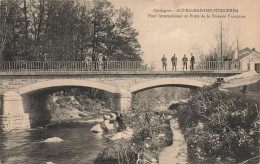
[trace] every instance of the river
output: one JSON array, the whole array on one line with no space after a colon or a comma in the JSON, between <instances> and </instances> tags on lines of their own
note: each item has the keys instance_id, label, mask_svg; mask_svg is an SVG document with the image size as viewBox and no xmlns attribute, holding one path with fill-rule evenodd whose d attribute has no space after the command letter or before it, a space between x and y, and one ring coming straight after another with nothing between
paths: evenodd
<instances>
[{"instance_id":1,"label":"river","mask_svg":"<svg viewBox=\"0 0 260 164\"><path fill-rule=\"evenodd\" d=\"M56 123L51 126L44 128L23 131L19 132L5 133L0 133L0 163L9 164L27 164L34 163L44 164L48 162L65 164L80 163L88 164L93 163L98 153L102 152L105 145L105 141L102 137L90 132L90 129L96 124L87 123L83 120L71 120L69 121L64 121ZM41 142L47 139L54 137L58 137L65 141L55 143L49 143Z\"/></svg>"}]
</instances>

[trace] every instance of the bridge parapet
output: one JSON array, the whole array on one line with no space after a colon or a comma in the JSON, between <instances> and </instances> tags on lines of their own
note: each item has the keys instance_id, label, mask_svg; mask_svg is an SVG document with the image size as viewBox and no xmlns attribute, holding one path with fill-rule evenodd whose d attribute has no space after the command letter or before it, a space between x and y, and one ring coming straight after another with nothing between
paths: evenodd
<instances>
[{"instance_id":1,"label":"bridge parapet","mask_svg":"<svg viewBox=\"0 0 260 164\"><path fill-rule=\"evenodd\" d=\"M162 63L157 61L113 61L97 62L91 61L87 62L83 61L5 61L0 63L0 72L84 72L86 73L96 71L105 71L103 72L112 71L143 71L154 72L163 71ZM246 70L246 68L242 68L243 65L242 62L236 61L202 61L197 63L193 63L194 67L192 68L185 69L183 63L179 63L177 69L179 71L185 70L198 71L231 71ZM173 70L169 68L172 65L169 63L168 65L168 70Z\"/></svg>"},{"instance_id":2,"label":"bridge parapet","mask_svg":"<svg viewBox=\"0 0 260 164\"><path fill-rule=\"evenodd\" d=\"M108 91L108 92L117 93L119 89L123 89L131 92L130 88L136 85L143 83L150 83L154 80L160 81L162 82L170 78L176 82L171 84L176 84L177 78L180 83L187 84L191 80L196 81L196 83L191 83L190 86L197 83L206 83L210 84L215 82L217 78L221 77L225 77L237 74L240 72L203 72L195 71L193 72L155 72L150 73L148 72L144 73L134 72L120 72L112 72L105 74L100 73L94 74L69 73L63 74L47 74L36 75L28 74L30 75L20 73L20 75L12 76L14 75L0 75L0 95L8 91L15 91L18 93L25 93L26 91L21 90L30 90L43 89L48 87L63 86L74 86L91 87ZM172 83L168 80L169 84ZM152 82L155 84L157 82Z\"/></svg>"}]
</instances>

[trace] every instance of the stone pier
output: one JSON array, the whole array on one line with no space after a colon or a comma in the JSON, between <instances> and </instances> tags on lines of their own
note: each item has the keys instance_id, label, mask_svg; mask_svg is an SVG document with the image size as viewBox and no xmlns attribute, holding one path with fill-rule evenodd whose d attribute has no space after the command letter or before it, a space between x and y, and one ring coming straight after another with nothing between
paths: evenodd
<instances>
[{"instance_id":1,"label":"stone pier","mask_svg":"<svg viewBox=\"0 0 260 164\"><path fill-rule=\"evenodd\" d=\"M132 94L129 92L124 91L120 93L116 93L114 97L114 99L115 107L116 111L126 112L126 111L130 110L132 98Z\"/></svg>"},{"instance_id":2,"label":"stone pier","mask_svg":"<svg viewBox=\"0 0 260 164\"><path fill-rule=\"evenodd\" d=\"M13 91L8 91L10 92L6 92L1 98L0 123L0 132L8 132L22 130L26 129L30 129L30 122L29 115L28 113L24 113L23 105L22 101L22 97L17 93Z\"/></svg>"}]
</instances>

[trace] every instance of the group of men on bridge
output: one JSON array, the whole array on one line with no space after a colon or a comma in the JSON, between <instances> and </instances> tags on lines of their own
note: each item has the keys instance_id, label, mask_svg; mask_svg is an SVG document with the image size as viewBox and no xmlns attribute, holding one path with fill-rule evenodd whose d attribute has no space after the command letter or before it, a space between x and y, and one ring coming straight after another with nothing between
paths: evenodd
<instances>
[{"instance_id":1,"label":"group of men on bridge","mask_svg":"<svg viewBox=\"0 0 260 164\"><path fill-rule=\"evenodd\" d=\"M175 54L174 54L171 59L172 65L172 69L173 71L177 71L176 66L177 68L177 58ZM161 60L162 64L162 66L164 71L167 71L167 59L164 54ZM183 71L186 69L187 72L188 65L187 67L188 59L186 56L186 55L185 53L183 59L182 57ZM193 70L194 69L195 59L195 58L191 52L190 66L190 70Z\"/></svg>"},{"instance_id":2,"label":"group of men on bridge","mask_svg":"<svg viewBox=\"0 0 260 164\"><path fill-rule=\"evenodd\" d=\"M88 58L86 55L85 60L85 68L88 70L99 70L103 69L104 70L108 69L108 60L107 56L103 55L103 57L99 57L98 55L96 55L92 56L91 58Z\"/></svg>"}]
</instances>

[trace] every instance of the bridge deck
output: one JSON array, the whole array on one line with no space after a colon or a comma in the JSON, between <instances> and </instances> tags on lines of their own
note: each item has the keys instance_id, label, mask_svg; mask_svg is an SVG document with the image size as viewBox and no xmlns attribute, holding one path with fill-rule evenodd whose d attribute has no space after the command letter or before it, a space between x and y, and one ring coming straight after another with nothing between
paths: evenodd
<instances>
[{"instance_id":1,"label":"bridge deck","mask_svg":"<svg viewBox=\"0 0 260 164\"><path fill-rule=\"evenodd\" d=\"M210 70L198 71L194 70L196 71L65 71L67 72L61 71L30 71L10 72L0 72L0 76L12 76L35 75L185 75L185 74L189 75L206 74L210 75L223 74L228 74L232 75L236 74L240 74L247 71L239 70Z\"/></svg>"}]
</instances>

